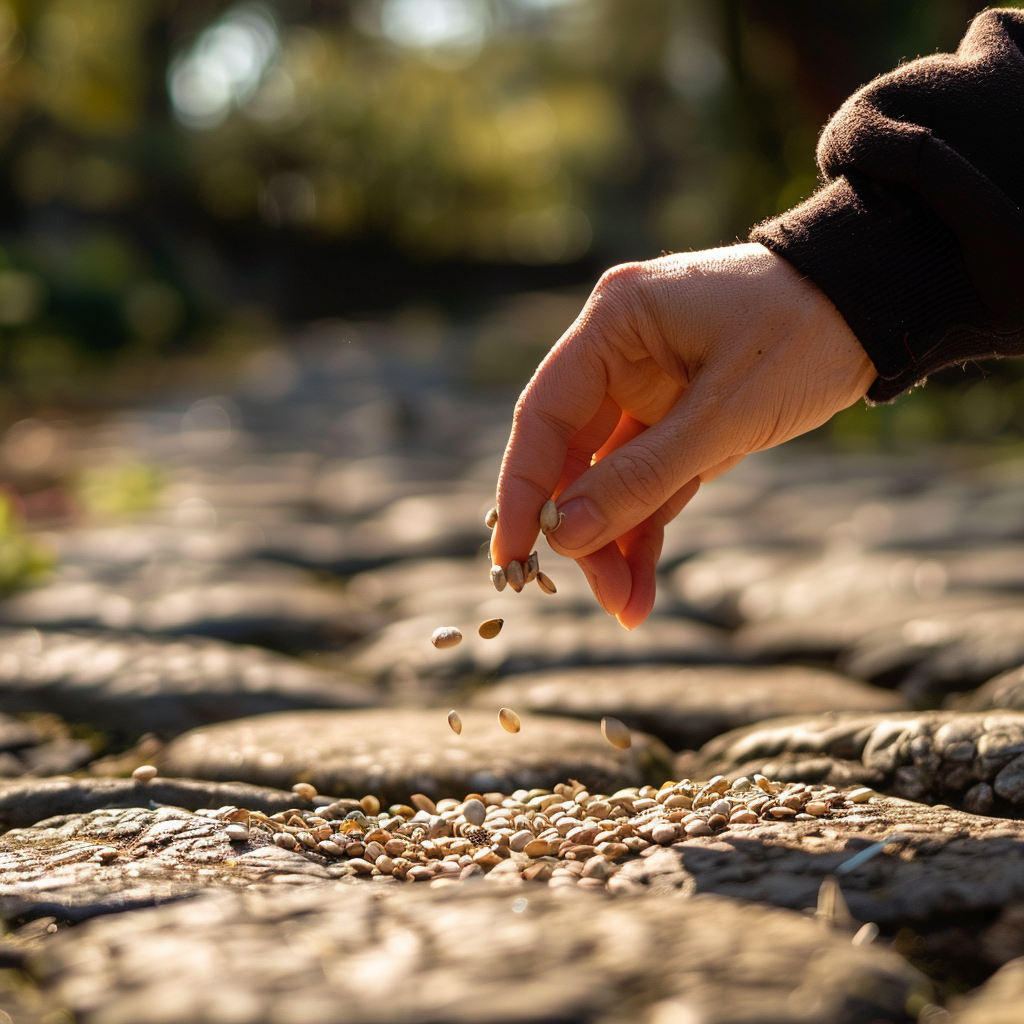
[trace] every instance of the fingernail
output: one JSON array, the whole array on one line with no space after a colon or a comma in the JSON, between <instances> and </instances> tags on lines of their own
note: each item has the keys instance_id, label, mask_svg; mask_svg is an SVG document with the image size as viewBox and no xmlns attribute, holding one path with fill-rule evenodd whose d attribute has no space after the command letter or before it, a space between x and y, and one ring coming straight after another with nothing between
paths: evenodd
<instances>
[{"instance_id":1,"label":"fingernail","mask_svg":"<svg viewBox=\"0 0 1024 1024\"><path fill-rule=\"evenodd\" d=\"M598 508L589 498L581 497L572 500L558 508L564 518L552 535L559 546L572 550L587 546L603 532L607 525Z\"/></svg>"}]
</instances>

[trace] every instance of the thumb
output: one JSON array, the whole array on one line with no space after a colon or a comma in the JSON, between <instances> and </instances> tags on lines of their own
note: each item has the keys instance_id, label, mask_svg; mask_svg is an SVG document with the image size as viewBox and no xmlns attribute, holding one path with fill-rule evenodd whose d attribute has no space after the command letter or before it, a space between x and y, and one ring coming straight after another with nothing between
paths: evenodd
<instances>
[{"instance_id":1,"label":"thumb","mask_svg":"<svg viewBox=\"0 0 1024 1024\"><path fill-rule=\"evenodd\" d=\"M560 553L577 558L589 554L620 537L653 515L688 482L738 454L734 431L725 432L729 417L716 415L711 402L704 402L692 390L683 396L668 416L602 458L578 477L556 500L563 521L548 536L549 543Z\"/></svg>"}]
</instances>

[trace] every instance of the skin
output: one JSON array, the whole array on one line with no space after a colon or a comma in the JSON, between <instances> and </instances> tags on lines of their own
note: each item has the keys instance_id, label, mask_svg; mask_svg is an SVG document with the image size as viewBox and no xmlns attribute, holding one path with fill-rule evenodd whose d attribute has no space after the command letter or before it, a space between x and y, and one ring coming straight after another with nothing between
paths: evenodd
<instances>
[{"instance_id":1,"label":"skin","mask_svg":"<svg viewBox=\"0 0 1024 1024\"><path fill-rule=\"evenodd\" d=\"M873 365L838 311L818 287L760 244L746 244L613 267L602 276L576 321L546 356L519 399L498 483L499 522L492 536L491 554L495 565L526 558L535 547L541 505L552 496L566 518L547 538L553 549L578 561L601 605L629 630L649 616L655 598L655 571L665 528L704 483L726 472L750 453L771 447L817 427L864 396L876 376Z\"/></svg>"}]
</instances>

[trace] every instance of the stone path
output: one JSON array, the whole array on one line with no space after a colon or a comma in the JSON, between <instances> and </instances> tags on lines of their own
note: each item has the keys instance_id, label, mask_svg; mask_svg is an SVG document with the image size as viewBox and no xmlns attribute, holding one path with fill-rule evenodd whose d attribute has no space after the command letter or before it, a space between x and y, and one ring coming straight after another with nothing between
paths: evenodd
<instances>
[{"instance_id":1,"label":"stone path","mask_svg":"<svg viewBox=\"0 0 1024 1024\"><path fill-rule=\"evenodd\" d=\"M496 592L488 585L485 524L515 395L468 388L472 330L433 340L436 357L423 361L404 330L326 326L255 358L231 394L166 399L87 428L40 424L76 473L116 474L143 465L161 482L150 511L41 524L58 563L50 577L0 601L0 915L8 927L0 958L32 973L8 988L0 970L0 1010L25 1021L60 1014L91 1024L177 1020L626 1021L660 1024L938 1020L946 1009L969 1024L997 1023L1020 989L1011 961L1024 953L1024 473L1021 462L834 453L806 445L758 454L703 489L667 530L655 615L629 634L596 607L580 569L537 544L558 594ZM674 804L663 821L636 791L637 834L626 828L613 794L673 778L756 773L785 780L784 800L810 801L802 783L877 790L815 814L784 804L719 812ZM367 807L404 805L416 800L403 843L446 841L392 874L365 860ZM488 807L480 833L448 835L454 803L475 792ZM623 752L604 741L597 721L608 715L625 722L633 743ZM576 779L610 818L577 825ZM437 625L458 625L466 639L444 652L427 642ZM231 831L247 817L293 815L302 820ZM30 486L67 489L70 478L41 469ZM532 801L571 805L534 825ZM148 762L161 774L146 785L121 776ZM505 620L496 639L480 639L475 627L492 616ZM500 706L520 714L519 734L498 727ZM851 858L888 838L875 855L844 871ZM324 796L290 793L292 784L312 783ZM444 721L454 707L463 721L459 736Z\"/></svg>"}]
</instances>

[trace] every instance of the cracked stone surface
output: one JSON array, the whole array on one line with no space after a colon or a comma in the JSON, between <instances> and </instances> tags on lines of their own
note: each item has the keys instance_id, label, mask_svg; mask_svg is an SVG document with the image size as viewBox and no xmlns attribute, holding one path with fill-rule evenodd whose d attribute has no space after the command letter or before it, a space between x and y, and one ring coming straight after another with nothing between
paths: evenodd
<instances>
[{"instance_id":1,"label":"cracked stone surface","mask_svg":"<svg viewBox=\"0 0 1024 1024\"><path fill-rule=\"evenodd\" d=\"M437 614L402 619L387 626L355 653L350 663L352 670L377 678L428 678L451 679L467 675L509 674L562 666L669 662L680 663L736 662L725 632L693 621L654 616L646 621L642 630L628 632L604 612L539 614L504 601L494 613L506 618L502 633L490 641L476 636L477 621L439 624ZM439 651L430 646L429 637L438 624L459 625L466 639L459 646Z\"/></svg>"},{"instance_id":2,"label":"cracked stone surface","mask_svg":"<svg viewBox=\"0 0 1024 1024\"><path fill-rule=\"evenodd\" d=\"M504 706L535 712L600 720L605 715L617 717L629 726L658 736L674 749L695 748L729 729L788 714L814 714L831 710L862 711L899 711L908 708L902 695L824 671L799 666L767 667L715 666L688 667L645 665L609 668L599 667L524 675L481 690L472 701L476 707L497 709Z\"/></svg>"},{"instance_id":3,"label":"cracked stone surface","mask_svg":"<svg viewBox=\"0 0 1024 1024\"><path fill-rule=\"evenodd\" d=\"M991 811L1012 816L1024 816L1024 713L1000 710L988 712L931 711L864 715L837 713L810 718L789 717L761 723L715 737L689 763L689 768L707 775L721 773L736 776L757 771L774 778L809 781L826 780L841 785L860 781L913 800L948 803L979 814Z\"/></svg>"},{"instance_id":4,"label":"cracked stone surface","mask_svg":"<svg viewBox=\"0 0 1024 1024\"><path fill-rule=\"evenodd\" d=\"M708 897L691 900L613 900L589 894L538 892L510 894L483 884L455 891L434 889L381 897L365 888L212 893L183 903L98 919L56 937L30 963L34 975L85 1024L171 1024L228 1020L242 1024L289 1018L309 1023L434 1020L464 1022L511 1021L645 1022L699 1020L714 1024L869 1024L880 1019L904 1023L929 997L928 982L894 953L871 947L858 947L805 916ZM175 962L173 980L160 965Z\"/></svg>"},{"instance_id":5,"label":"cracked stone surface","mask_svg":"<svg viewBox=\"0 0 1024 1024\"><path fill-rule=\"evenodd\" d=\"M326 586L298 568L258 561L226 566L215 562L156 562L130 570L113 571L109 565L71 566L58 571L57 579L0 601L0 622L54 629L89 627L167 634L197 634L225 640L298 650L347 642L363 636L380 626L382 619L350 599L339 587Z\"/></svg>"},{"instance_id":6,"label":"cracked stone surface","mask_svg":"<svg viewBox=\"0 0 1024 1024\"><path fill-rule=\"evenodd\" d=\"M840 660L841 668L853 676L867 680L896 682L912 701L938 700L950 692L972 689L997 674L1024 663L1024 608L1019 601L1013 605L967 613L948 613L916 616L906 621L881 627L867 634L849 648Z\"/></svg>"},{"instance_id":7,"label":"cracked stone surface","mask_svg":"<svg viewBox=\"0 0 1024 1024\"><path fill-rule=\"evenodd\" d=\"M322 671L296 659L262 649L198 637L154 638L138 634L100 631L50 632L30 628L0 630L0 707L16 712L39 711L55 712L72 721L86 721L99 726L141 732L177 733L207 723L254 714L298 708L344 708L373 706L378 701L372 689L339 674ZM70 771L77 763L56 771Z\"/></svg>"},{"instance_id":8,"label":"cracked stone surface","mask_svg":"<svg viewBox=\"0 0 1024 1024\"><path fill-rule=\"evenodd\" d=\"M947 807L932 807L896 798L874 796L867 802L836 809L828 820L795 820L734 825L719 835L686 839L670 846L652 847L626 863L608 885L613 892L710 893L797 909L814 908L822 881L835 874L853 918L860 922L872 921L890 930L906 924L922 929L944 925L949 919L986 917L991 925L1006 905L1024 903L1024 822L970 814ZM856 854L889 837L893 840L863 864L845 873L838 869Z\"/></svg>"},{"instance_id":9,"label":"cracked stone surface","mask_svg":"<svg viewBox=\"0 0 1024 1024\"><path fill-rule=\"evenodd\" d=\"M173 806L109 808L45 819L28 828L14 829L0 837L0 916L19 919L50 916L63 920L76 920L189 897L211 886L247 886L256 881L283 877L287 883L330 878L325 858L283 849L273 844L268 833L253 832L250 842L233 845L225 831L226 823Z\"/></svg>"},{"instance_id":10,"label":"cracked stone surface","mask_svg":"<svg viewBox=\"0 0 1024 1024\"><path fill-rule=\"evenodd\" d=\"M230 804L273 814L295 806L297 796L290 792L242 783L158 777L146 784L123 778L56 778L0 782L0 828L24 827L49 817L87 812L98 809L149 806L150 802L193 810Z\"/></svg>"},{"instance_id":11,"label":"cracked stone surface","mask_svg":"<svg viewBox=\"0 0 1024 1024\"><path fill-rule=\"evenodd\" d=\"M177 738L164 748L157 761L165 775L222 780L240 780L283 788L300 781L310 781L321 793L359 797L372 792L387 803L406 800L411 792L462 798L467 792L512 791L518 788L550 787L569 778L578 779L594 791L613 792L619 788L669 777L671 754L659 740L636 733L631 749L619 752L606 743L596 725L563 718L522 714L522 731L514 736L501 730L496 716L480 711L460 712L464 725L458 737L450 730L443 710L396 709L387 711L297 712L261 716L194 730Z\"/></svg>"}]
</instances>

